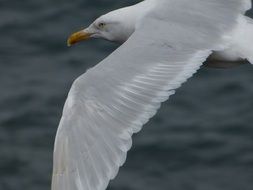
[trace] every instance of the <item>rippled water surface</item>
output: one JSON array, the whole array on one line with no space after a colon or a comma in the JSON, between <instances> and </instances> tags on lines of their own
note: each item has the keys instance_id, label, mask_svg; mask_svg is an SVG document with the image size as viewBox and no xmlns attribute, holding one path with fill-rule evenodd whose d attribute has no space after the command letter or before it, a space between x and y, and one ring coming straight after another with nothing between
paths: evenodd
<instances>
[{"instance_id":1,"label":"rippled water surface","mask_svg":"<svg viewBox=\"0 0 253 190\"><path fill-rule=\"evenodd\" d=\"M0 7L0 128L0 190L41 190L50 189L53 144L55 134L64 102L72 82L75 78L97 63L116 48L114 44L98 40L90 41L71 48L66 48L66 38L70 33L87 25L100 15L114 9L137 2L132 0L125 1L109 0L0 0ZM118 176L110 185L109 190L159 190L253 190L253 66L247 65L230 70L216 70L203 68L190 80L178 90L176 95L163 105L157 116L146 125L143 131L134 137L134 148L129 152L127 162L121 170Z\"/></svg>"}]
</instances>

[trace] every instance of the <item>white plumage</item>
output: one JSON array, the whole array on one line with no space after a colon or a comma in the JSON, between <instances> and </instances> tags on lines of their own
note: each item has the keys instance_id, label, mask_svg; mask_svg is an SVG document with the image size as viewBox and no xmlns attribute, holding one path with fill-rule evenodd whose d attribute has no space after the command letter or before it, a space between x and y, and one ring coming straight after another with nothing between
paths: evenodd
<instances>
[{"instance_id":1,"label":"white plumage","mask_svg":"<svg viewBox=\"0 0 253 190\"><path fill-rule=\"evenodd\" d=\"M250 8L250 0L147 0L134 6L114 11L96 20L86 31L92 33L91 37L98 37L125 43L99 64L78 78L74 83L69 93L58 130L55 143L53 176L52 183L52 190L104 190L108 185L109 181L117 175L119 168L125 162L127 152L132 146L132 134L138 132L149 119L154 116L161 103L167 100L169 96L173 94L177 88L197 71L202 64L213 51L221 52L228 51L232 48L239 52L242 59L252 57L253 50L240 40L234 38L240 34L234 31L244 32L244 28L238 29L242 22L250 22L243 16L246 10ZM252 39L252 25L245 25L247 35ZM104 27L105 22L108 26Z\"/></svg>"}]
</instances>

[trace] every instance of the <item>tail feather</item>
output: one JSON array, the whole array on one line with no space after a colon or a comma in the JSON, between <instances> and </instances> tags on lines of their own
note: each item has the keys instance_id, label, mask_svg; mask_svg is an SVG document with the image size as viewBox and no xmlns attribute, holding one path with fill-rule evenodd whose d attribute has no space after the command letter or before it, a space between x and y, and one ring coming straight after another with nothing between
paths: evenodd
<instances>
[{"instance_id":1,"label":"tail feather","mask_svg":"<svg viewBox=\"0 0 253 190\"><path fill-rule=\"evenodd\" d=\"M253 63L253 19L252 19L248 17L244 16L243 19L241 19L239 27L235 34L234 38L235 42L234 46L235 45L240 57L244 59L247 59L252 65Z\"/></svg>"},{"instance_id":2,"label":"tail feather","mask_svg":"<svg viewBox=\"0 0 253 190\"><path fill-rule=\"evenodd\" d=\"M247 10L248 10L252 8L252 1L250 0L244 0L245 8Z\"/></svg>"},{"instance_id":3,"label":"tail feather","mask_svg":"<svg viewBox=\"0 0 253 190\"><path fill-rule=\"evenodd\" d=\"M246 29L246 38L249 40L247 44L248 45L247 50L248 48L247 54L246 56L248 61L252 64L253 64L253 19L247 17L246 20L247 20Z\"/></svg>"}]
</instances>

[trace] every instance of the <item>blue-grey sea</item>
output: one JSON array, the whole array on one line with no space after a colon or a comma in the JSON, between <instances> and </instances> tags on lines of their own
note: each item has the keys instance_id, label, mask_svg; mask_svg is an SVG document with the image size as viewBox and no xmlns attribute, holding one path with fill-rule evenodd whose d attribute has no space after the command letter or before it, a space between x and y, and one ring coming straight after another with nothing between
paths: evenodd
<instances>
[{"instance_id":1,"label":"blue-grey sea","mask_svg":"<svg viewBox=\"0 0 253 190\"><path fill-rule=\"evenodd\" d=\"M50 190L54 136L57 129L66 96L74 79L99 62L118 46L102 40L94 40L82 43L71 48L66 47L66 40L69 34L90 24L96 17L111 10L135 3L140 0L129 0L125 1L113 0L0 0L0 190ZM245 65L231 69L222 70L203 68L170 98L168 102L164 103L158 114L145 126L142 132L134 136L134 145L128 155L127 161L114 181L110 182L109 190L253 190L253 66ZM253 11L247 14L253 15Z\"/></svg>"}]
</instances>

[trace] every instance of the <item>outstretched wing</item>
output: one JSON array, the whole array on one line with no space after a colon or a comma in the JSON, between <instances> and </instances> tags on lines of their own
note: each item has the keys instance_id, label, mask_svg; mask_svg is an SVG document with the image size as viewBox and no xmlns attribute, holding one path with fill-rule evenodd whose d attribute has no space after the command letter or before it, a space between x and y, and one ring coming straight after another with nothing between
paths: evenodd
<instances>
[{"instance_id":1,"label":"outstretched wing","mask_svg":"<svg viewBox=\"0 0 253 190\"><path fill-rule=\"evenodd\" d=\"M191 0L190 5L188 0L174 0L168 1L159 0L147 16L141 20L137 29L129 40L98 65L88 71L74 82L66 102L56 138L54 156L54 166L52 186L52 190L105 190L109 181L115 177L119 168L125 161L127 152L132 144L131 135L139 131L142 127L156 112L162 102L168 99L183 82L193 75L212 51L219 49L225 33L233 28L240 13L242 13L243 0ZM181 10L181 6L187 9ZM166 10L171 11L166 14Z\"/></svg>"}]
</instances>

